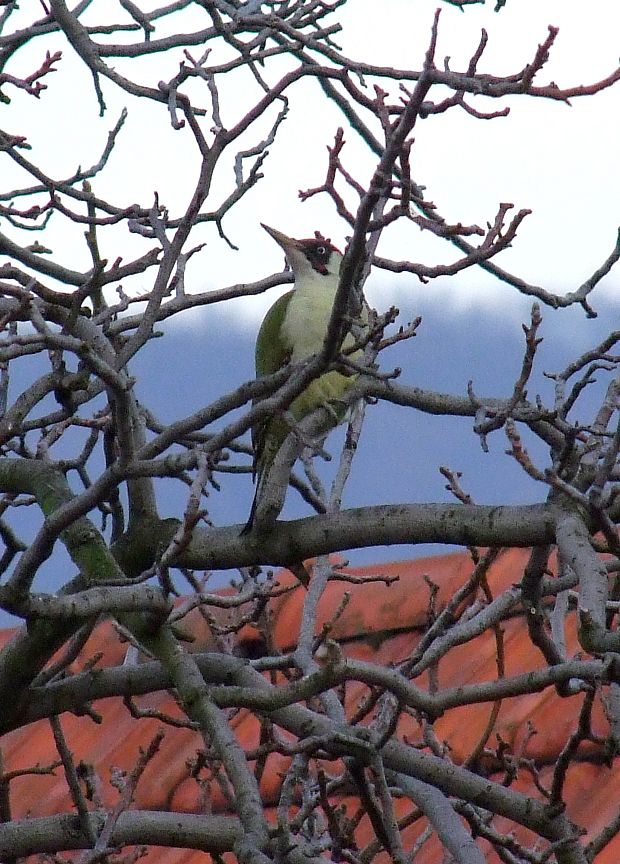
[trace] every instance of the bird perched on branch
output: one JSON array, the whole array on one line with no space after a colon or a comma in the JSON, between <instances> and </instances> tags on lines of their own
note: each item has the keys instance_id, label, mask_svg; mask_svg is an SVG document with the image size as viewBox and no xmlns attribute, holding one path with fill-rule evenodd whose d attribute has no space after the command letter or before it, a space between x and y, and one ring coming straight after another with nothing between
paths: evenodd
<instances>
[{"instance_id":1,"label":"bird perched on branch","mask_svg":"<svg viewBox=\"0 0 620 864\"><path fill-rule=\"evenodd\" d=\"M257 337L255 356L257 378L272 374L288 363L298 363L321 351L326 335L338 286L343 254L317 231L314 238L296 240L264 224L263 227L282 248L295 277L294 288L276 301L266 314ZM354 382L356 376L331 369L316 378L293 400L288 409L290 417L297 423L321 406L325 408L332 428L345 420L347 409L338 401ZM252 428L256 490L249 519L242 533L249 533L253 528L264 484L277 454L291 430L291 424L283 413L277 413ZM343 343L344 350L356 344L349 333ZM365 306L360 316L361 323L368 323L367 311ZM350 355L355 358L361 350Z\"/></svg>"}]
</instances>

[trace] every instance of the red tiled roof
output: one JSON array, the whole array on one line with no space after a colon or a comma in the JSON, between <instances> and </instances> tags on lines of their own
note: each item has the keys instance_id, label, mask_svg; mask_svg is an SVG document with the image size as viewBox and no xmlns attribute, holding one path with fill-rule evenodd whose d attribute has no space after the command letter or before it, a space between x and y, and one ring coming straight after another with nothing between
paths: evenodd
<instances>
[{"instance_id":1,"label":"red tiled roof","mask_svg":"<svg viewBox=\"0 0 620 864\"><path fill-rule=\"evenodd\" d=\"M461 553L355 569L352 573L365 577L377 572L400 579L389 586L381 582L359 585L331 582L320 602L318 626L332 619L346 589L352 597L330 632L348 655L388 666L409 656L427 625L429 590L426 577L438 586L436 604L440 608L472 574L469 556ZM493 746L498 735L513 751L538 762L541 782L548 782L555 760L576 726L583 695L560 699L552 687L542 692L502 701L489 746ZM101 778L100 791L107 806L113 806L119 796L110 783L109 766L131 771L139 751L162 724L157 718L134 720L120 699L105 699L92 706L101 715L101 722L68 714L61 715L62 727L76 761L82 759L94 764ZM148 765L137 789L135 808L200 812L199 789L188 768L201 744L192 730L167 728L159 753ZM579 761L571 765L565 796L569 817L593 836L616 814L620 797L620 774L602 764L601 747L582 747ZM437 670L438 686L444 688L497 678L497 644L493 631L485 631L479 638L451 650L440 662ZM11 781L12 819L72 811L61 768L54 775L23 776ZM451 709L432 725L438 741L447 743L455 763L466 759L483 734L489 720L492 702ZM48 721L40 721L5 735L1 743L5 771L50 764L58 757ZM546 666L543 657L530 641L522 616L516 615L502 625L507 676ZM274 599L270 604L275 644L282 652L294 647L305 593L301 588ZM97 628L73 669L79 670L85 659L101 651L100 667L121 664L127 650L108 621ZM528 557L527 549L503 552L488 571L488 585L495 596L519 580ZM285 757L271 754L261 782L261 792L267 809L276 804ZM246 748L258 744L257 718L242 710L231 721L236 736ZM205 853L152 848L146 860L173 864L205 862ZM184 621L195 637L194 651L214 650L213 638L203 619L195 612ZM140 707L180 715L169 693L160 692L136 699ZM437 864L444 859L438 844L431 839L414 859L422 864ZM352 711L368 689L359 682L349 682L346 689L346 709ZM420 739L420 729L414 717L404 715L398 732L413 741ZM620 841L610 843L596 859L596 864L620 860ZM601 704L596 701L592 731L604 737L608 730ZM522 769L515 786L533 795L532 773ZM218 788L210 789L212 810L226 812L227 805ZM239 636L248 648L259 637L253 627L245 627ZM369 826L362 822L359 842L367 842L371 835ZM422 830L416 825L403 835L409 841ZM490 861L499 860L486 844L481 843ZM574 631L567 633L569 645L575 645ZM289 573L280 574L279 582L291 581ZM405 802L397 802L397 812L405 808ZM415 683L427 685L427 675Z\"/></svg>"}]
</instances>

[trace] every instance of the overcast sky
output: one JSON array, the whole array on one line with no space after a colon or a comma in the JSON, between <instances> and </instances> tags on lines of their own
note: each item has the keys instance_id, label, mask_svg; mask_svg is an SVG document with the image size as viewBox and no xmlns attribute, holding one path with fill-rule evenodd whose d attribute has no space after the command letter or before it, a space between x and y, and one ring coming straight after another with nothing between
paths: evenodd
<instances>
[{"instance_id":1,"label":"overcast sky","mask_svg":"<svg viewBox=\"0 0 620 864\"><path fill-rule=\"evenodd\" d=\"M499 264L551 289L563 292L577 287L612 250L619 221L620 179L616 161L620 143L620 98L618 86L591 98L575 99L572 106L524 97L473 102L479 109L510 107L510 117L479 121L455 109L417 124L412 159L414 175L447 220L485 225L503 200L533 211L523 225L513 249L503 252ZM53 34L18 53L10 71L28 73L45 48L63 50L65 55L39 103L12 89L12 131L27 134L35 156L42 153L51 176L67 176L78 166L97 161L108 131L126 104L131 112L115 153L95 185L96 191L123 204L150 202L154 189L173 214L187 205L197 170L196 149L188 130L172 131L163 106L130 98L103 79L108 112L100 119L90 76L61 35ZM201 290L260 277L282 266L282 255L258 225L262 220L296 236L309 236L317 227L342 246L347 230L324 195L300 204L297 190L318 185L324 177L327 145L343 120L335 108L325 102L315 81L305 81L292 94L291 111L264 167L265 179L225 218L224 227L241 251L230 251L211 225L197 232L209 245L188 267L188 290ZM485 27L490 37L478 70L496 74L515 73L533 58L537 45L546 38L549 24L561 28L549 60L535 83L554 81L561 86L590 83L611 73L620 55L620 7L616 0L595 0L587 4L571 0L509 0L502 11L494 14L491 3L460 10L441 3L437 63L448 57L452 69L464 69ZM371 0L352 0L334 16L344 27L336 38L347 55L374 63L420 69L428 42L436 0L389 0L379 5ZM503 308L512 304L512 290L500 286L480 271L474 271L423 288L414 277L372 279L383 288L376 301L388 303L435 291L443 303L469 304L492 299ZM404 224L385 233L380 251L433 264L459 256L455 249ZM150 86L177 73L181 50L131 65ZM240 77L222 92L223 122L230 125L242 115L251 87ZM273 298L268 296L235 305L230 324L250 331ZM363 182L367 180L374 164L351 132L343 155L348 168ZM99 232L104 254L112 258L145 243L122 229ZM102 11L115 21L128 16L117 4L94 1L83 22L101 20ZM79 231L71 245L71 267L88 266L90 258ZM55 217L45 242L67 249L67 226ZM172 19L179 30L205 23L205 12L194 9ZM230 161L216 177L211 207L231 184ZM194 96L200 104L209 104L203 82L198 82ZM137 150L135 133L147 128L150 135ZM113 65L123 72L127 61L114 60ZM258 135L253 130L247 143L255 143ZM166 33L161 23L155 35Z\"/></svg>"}]
</instances>

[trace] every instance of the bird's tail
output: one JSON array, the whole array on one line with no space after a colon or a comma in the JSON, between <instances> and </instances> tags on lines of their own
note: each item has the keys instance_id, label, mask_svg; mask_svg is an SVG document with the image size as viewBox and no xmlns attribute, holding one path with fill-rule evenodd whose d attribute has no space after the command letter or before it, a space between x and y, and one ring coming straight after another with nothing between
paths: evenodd
<instances>
[{"instance_id":1,"label":"bird's tail","mask_svg":"<svg viewBox=\"0 0 620 864\"><path fill-rule=\"evenodd\" d=\"M261 481L257 482L248 519L241 531L239 536L245 536L252 532L256 514L260 483Z\"/></svg>"},{"instance_id":2,"label":"bird's tail","mask_svg":"<svg viewBox=\"0 0 620 864\"><path fill-rule=\"evenodd\" d=\"M279 450L291 430L290 424L279 414L270 418L259 431L255 445L254 477L256 486L249 517L239 536L249 535L254 527L257 511L267 476Z\"/></svg>"}]
</instances>

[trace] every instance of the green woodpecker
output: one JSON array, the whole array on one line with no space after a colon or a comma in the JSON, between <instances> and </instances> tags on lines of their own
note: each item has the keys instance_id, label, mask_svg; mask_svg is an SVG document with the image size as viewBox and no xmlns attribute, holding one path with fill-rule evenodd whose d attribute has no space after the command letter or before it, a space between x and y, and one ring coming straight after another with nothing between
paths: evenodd
<instances>
[{"instance_id":1,"label":"green woodpecker","mask_svg":"<svg viewBox=\"0 0 620 864\"><path fill-rule=\"evenodd\" d=\"M298 363L319 352L323 346L339 281L339 275L343 257L342 253L317 231L314 238L296 240L264 224L263 227L282 248L295 277L294 288L276 301L268 311L259 330L255 351L256 377L270 375L288 363ZM302 393L294 399L288 409L294 421L298 422L320 406L325 407L333 421L332 428L345 419L347 411L337 401L355 381L355 377L331 370L312 381ZM279 450L291 430L291 426L282 414L276 414L252 429L252 439L254 450L254 477L257 485L250 516L243 533L252 531L264 481ZM354 344L353 337L349 333L343 344L344 349ZM368 320L365 309L361 318ZM354 357L362 352L355 352Z\"/></svg>"}]
</instances>

